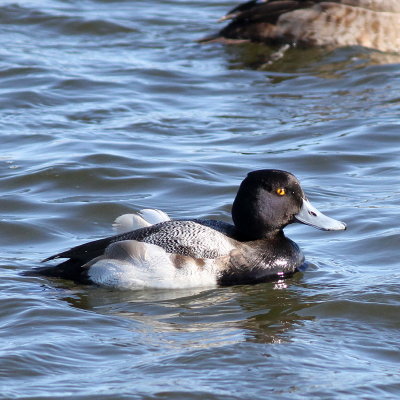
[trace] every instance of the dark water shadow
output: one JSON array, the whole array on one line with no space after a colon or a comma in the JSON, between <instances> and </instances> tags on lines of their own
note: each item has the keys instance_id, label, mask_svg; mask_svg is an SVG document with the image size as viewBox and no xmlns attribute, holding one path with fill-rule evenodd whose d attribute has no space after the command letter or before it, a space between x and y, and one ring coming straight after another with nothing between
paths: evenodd
<instances>
[{"instance_id":1,"label":"dark water shadow","mask_svg":"<svg viewBox=\"0 0 400 400\"><path fill-rule=\"evenodd\" d=\"M400 63L400 54L392 53L385 53L357 46L348 47L331 50L323 48L310 48L292 47L282 52L280 47L272 47L261 44L251 43L244 43L233 45L226 45L224 49L227 59L229 69L250 69L290 74L301 73L310 73L314 75L319 75L327 78L336 76L337 71L361 68L372 65L395 64ZM281 57L276 55L281 52Z\"/></svg>"}]
</instances>

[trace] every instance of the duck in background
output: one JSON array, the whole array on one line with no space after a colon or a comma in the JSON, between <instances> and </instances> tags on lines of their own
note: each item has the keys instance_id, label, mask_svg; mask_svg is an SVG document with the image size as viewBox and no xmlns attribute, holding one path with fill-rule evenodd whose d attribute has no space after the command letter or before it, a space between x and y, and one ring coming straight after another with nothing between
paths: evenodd
<instances>
[{"instance_id":1,"label":"duck in background","mask_svg":"<svg viewBox=\"0 0 400 400\"><path fill-rule=\"evenodd\" d=\"M329 1L313 0L251 0L236 7L226 14L220 21L231 20L229 24L216 34L200 40L200 42L212 42L237 43L250 41L271 44L308 46L321 46L332 48L357 45L385 52L400 52L400 0L333 0Z\"/></svg>"},{"instance_id":2,"label":"duck in background","mask_svg":"<svg viewBox=\"0 0 400 400\"><path fill-rule=\"evenodd\" d=\"M26 273L30 275L40 274L118 289L165 288L184 288L221 285L250 284L282 279L293 275L305 263L303 254L298 246L284 235L283 228L291 223L299 222L324 230L345 230L347 225L322 214L308 201L297 179L286 171L266 169L250 172L240 186L232 207L233 224L220 221L203 219L171 220L168 215L158 210L143 210L139 215L127 214L118 218L114 225L117 235L84 244L50 257L43 261L63 258L68 259L55 266L40 267Z\"/></svg>"}]
</instances>

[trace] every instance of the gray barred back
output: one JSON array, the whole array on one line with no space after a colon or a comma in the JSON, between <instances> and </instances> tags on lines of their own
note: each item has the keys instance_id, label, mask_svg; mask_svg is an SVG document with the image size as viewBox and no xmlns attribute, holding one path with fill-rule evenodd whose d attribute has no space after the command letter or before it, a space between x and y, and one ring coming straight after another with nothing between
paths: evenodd
<instances>
[{"instance_id":1,"label":"gray barred back","mask_svg":"<svg viewBox=\"0 0 400 400\"><path fill-rule=\"evenodd\" d=\"M129 232L125 234L118 236L118 240L136 240L160 246L167 252L198 258L215 258L227 255L232 250L237 247L238 243L232 238L225 235L230 234L229 230L233 230L233 226L224 223L214 227L206 221L187 221L171 220L148 227Z\"/></svg>"}]
</instances>

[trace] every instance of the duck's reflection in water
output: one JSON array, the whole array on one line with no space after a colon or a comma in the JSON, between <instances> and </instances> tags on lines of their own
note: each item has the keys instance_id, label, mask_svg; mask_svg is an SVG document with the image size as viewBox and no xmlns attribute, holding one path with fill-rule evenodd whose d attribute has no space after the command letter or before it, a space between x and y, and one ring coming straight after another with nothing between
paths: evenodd
<instances>
[{"instance_id":1,"label":"duck's reflection in water","mask_svg":"<svg viewBox=\"0 0 400 400\"><path fill-rule=\"evenodd\" d=\"M299 315L299 311L311 306L310 299L302 294L302 274L300 273L288 280L281 280L265 284L236 286L225 288L166 290L115 291L92 287L69 287L69 295L62 298L72 306L93 312L120 317L133 322L131 329L145 334L148 340L174 347L187 346L194 348L206 348L247 341L266 343L279 343L291 341L293 329L312 317Z\"/></svg>"}]
</instances>

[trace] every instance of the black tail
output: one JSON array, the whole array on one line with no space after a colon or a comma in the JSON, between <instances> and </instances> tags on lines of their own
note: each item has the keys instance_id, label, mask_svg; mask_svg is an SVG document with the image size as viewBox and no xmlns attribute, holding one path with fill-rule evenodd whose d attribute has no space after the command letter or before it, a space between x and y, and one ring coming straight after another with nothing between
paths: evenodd
<instances>
[{"instance_id":1,"label":"black tail","mask_svg":"<svg viewBox=\"0 0 400 400\"><path fill-rule=\"evenodd\" d=\"M61 278L71 280L76 282L88 284L89 283L85 268L82 268L82 261L77 259L69 259L55 266L47 266L35 268L23 272L23 275L28 276L44 276Z\"/></svg>"},{"instance_id":2,"label":"black tail","mask_svg":"<svg viewBox=\"0 0 400 400\"><path fill-rule=\"evenodd\" d=\"M56 259L67 258L67 260L62 262L55 266L47 266L35 268L25 272L22 274L29 276L35 276L39 275L51 277L57 277L70 280L81 283L89 283L86 271L86 269L82 267L91 260L103 254L106 247L112 242L117 240L119 236L102 239L76 246L64 252L49 257L41 262L45 262Z\"/></svg>"}]
</instances>

